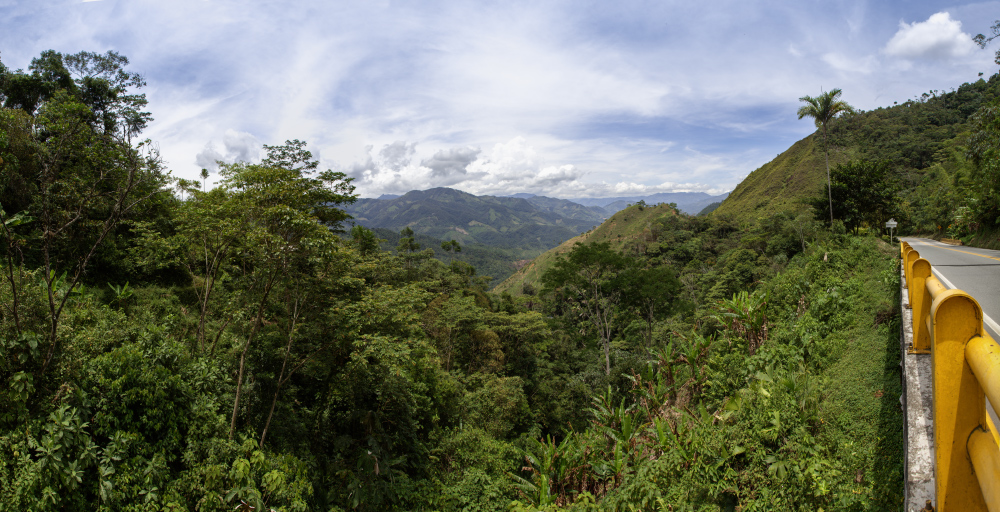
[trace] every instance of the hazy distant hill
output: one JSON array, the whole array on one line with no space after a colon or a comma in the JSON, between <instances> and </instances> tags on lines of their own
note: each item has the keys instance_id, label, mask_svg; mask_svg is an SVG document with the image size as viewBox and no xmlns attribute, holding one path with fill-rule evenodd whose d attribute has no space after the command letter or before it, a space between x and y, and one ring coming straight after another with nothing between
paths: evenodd
<instances>
[{"instance_id":1,"label":"hazy distant hill","mask_svg":"<svg viewBox=\"0 0 1000 512\"><path fill-rule=\"evenodd\" d=\"M723 201L729 194L712 195L702 192L673 192L671 193L659 193L643 196L584 198L572 198L571 201L587 206L595 206L603 208L610 214L623 210L628 204L635 204L641 200L650 205L662 203L675 203L681 211L690 215L696 215L711 203Z\"/></svg>"},{"instance_id":2,"label":"hazy distant hill","mask_svg":"<svg viewBox=\"0 0 1000 512\"><path fill-rule=\"evenodd\" d=\"M608 242L616 250L632 250L638 245L650 244L654 236L651 228L663 217L675 215L672 209L663 204L651 207L641 207L634 205L615 214L599 226L567 241L539 256L495 286L494 291L499 293L506 291L516 295L521 294L525 282L537 288L542 274L553 265L559 256L569 251L578 243Z\"/></svg>"},{"instance_id":3,"label":"hazy distant hill","mask_svg":"<svg viewBox=\"0 0 1000 512\"><path fill-rule=\"evenodd\" d=\"M386 228L399 230L409 226L416 233L444 240L454 239L464 244L475 243L499 247L546 250L601 222L604 217L581 206L559 200L540 199L541 207L523 198L484 196L477 196L449 188L436 188L424 191L412 191L395 199L362 199L346 209L358 223L370 228Z\"/></svg>"},{"instance_id":4,"label":"hazy distant hill","mask_svg":"<svg viewBox=\"0 0 1000 512\"><path fill-rule=\"evenodd\" d=\"M613 214L614 212L598 206L587 206L565 199L559 199L542 196L532 196L524 199L542 210L559 215L566 218L589 222L593 222L594 226L598 225Z\"/></svg>"}]
</instances>

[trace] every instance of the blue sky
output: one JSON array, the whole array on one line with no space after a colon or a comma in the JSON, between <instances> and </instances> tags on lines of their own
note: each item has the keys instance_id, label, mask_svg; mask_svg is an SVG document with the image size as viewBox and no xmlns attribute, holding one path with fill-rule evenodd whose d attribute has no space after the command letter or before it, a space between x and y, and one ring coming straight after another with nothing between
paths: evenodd
<instances>
[{"instance_id":1,"label":"blue sky","mask_svg":"<svg viewBox=\"0 0 1000 512\"><path fill-rule=\"evenodd\" d=\"M260 146L295 138L306 140L324 167L349 172L363 197L445 185L478 194L534 193L560 197L632 195L670 191L728 192L749 173L816 129L809 120L797 120L798 98L838 87L855 108L871 109L910 99L930 90L946 90L997 71L992 49L980 50L968 40L1000 18L1000 2L968 3L811 0L766 2L730 1L585 2L581 1L379 2L212 0L0 0L0 58L10 68L24 68L42 51L117 51L131 58L130 69L144 74L154 120L145 135L154 140L175 177L195 178L202 167L214 169L215 161L253 160L260 157Z\"/></svg>"}]
</instances>

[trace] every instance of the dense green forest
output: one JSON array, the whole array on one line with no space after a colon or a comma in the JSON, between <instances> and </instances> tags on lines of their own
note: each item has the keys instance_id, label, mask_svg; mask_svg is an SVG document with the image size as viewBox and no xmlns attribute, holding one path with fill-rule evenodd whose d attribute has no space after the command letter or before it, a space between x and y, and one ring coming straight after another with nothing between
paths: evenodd
<instances>
[{"instance_id":1,"label":"dense green forest","mask_svg":"<svg viewBox=\"0 0 1000 512\"><path fill-rule=\"evenodd\" d=\"M150 120L140 78L119 54L45 52L25 71L0 68L0 220L3 251L0 266L0 510L558 510L899 510L903 494L896 248L873 235L869 218L828 226L806 213L777 211L751 220L727 214L691 217L666 206L632 205L602 227L611 239L574 245L513 294L490 292L488 278L444 247L439 260L411 230L389 239L361 226L350 228L344 208L355 199L349 177L319 168L303 141L266 146L262 162L222 165L219 185L211 190L171 178L141 131ZM951 184L990 179L991 102L975 108L964 175L947 166L958 150L945 143L930 156ZM909 202L912 219L930 208ZM882 165L860 157L858 166ZM830 127L839 141L849 133Z\"/></svg>"}]
</instances>

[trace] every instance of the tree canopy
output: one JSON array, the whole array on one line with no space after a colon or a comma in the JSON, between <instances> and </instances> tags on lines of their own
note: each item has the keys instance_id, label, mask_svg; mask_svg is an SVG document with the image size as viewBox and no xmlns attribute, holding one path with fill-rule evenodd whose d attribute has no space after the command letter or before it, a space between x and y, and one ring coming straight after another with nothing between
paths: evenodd
<instances>
[{"instance_id":1,"label":"tree canopy","mask_svg":"<svg viewBox=\"0 0 1000 512\"><path fill-rule=\"evenodd\" d=\"M838 165L832 171L832 192L828 193L828 197L832 195L834 199L836 217L844 222L846 228L855 232L862 227L871 227L877 230L893 216L898 216L901 199L898 194L901 188L901 179L888 162L860 160ZM826 205L823 197L819 196L812 200L812 205L819 213ZM822 218L826 215L817 213L817 218Z\"/></svg>"}]
</instances>

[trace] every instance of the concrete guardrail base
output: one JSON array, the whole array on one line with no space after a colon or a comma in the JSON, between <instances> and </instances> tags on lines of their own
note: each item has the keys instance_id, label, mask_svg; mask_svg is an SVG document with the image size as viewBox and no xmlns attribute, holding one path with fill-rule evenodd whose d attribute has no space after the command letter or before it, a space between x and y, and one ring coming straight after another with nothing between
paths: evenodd
<instances>
[{"instance_id":1,"label":"concrete guardrail base","mask_svg":"<svg viewBox=\"0 0 1000 512\"><path fill-rule=\"evenodd\" d=\"M910 354L909 349L913 342L912 321L912 310L908 308L908 296L905 286L905 276L901 270L901 308L902 314L901 345L903 373L903 394L901 400L906 420L904 432L905 452L905 511L910 512L918 512L925 509L926 502L936 503L934 474L933 413L932 367L930 354Z\"/></svg>"}]
</instances>

